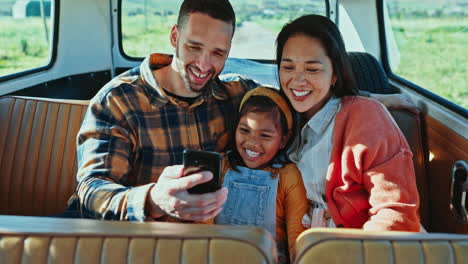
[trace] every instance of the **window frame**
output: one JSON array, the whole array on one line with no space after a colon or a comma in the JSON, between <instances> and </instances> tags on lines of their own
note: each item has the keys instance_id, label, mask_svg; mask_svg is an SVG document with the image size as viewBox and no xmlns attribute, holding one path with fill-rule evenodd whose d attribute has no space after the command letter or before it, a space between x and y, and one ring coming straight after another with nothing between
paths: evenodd
<instances>
[{"instance_id":1,"label":"window frame","mask_svg":"<svg viewBox=\"0 0 468 264\"><path fill-rule=\"evenodd\" d=\"M117 16L118 44L118 49L120 54L124 59L135 62L136 61L143 61L145 57L133 57L126 54L123 47L122 32L122 1L124 0L118 0L117 9ZM275 59L256 59L244 58L244 59L267 64L275 63ZM325 7L325 14L329 19L330 17L330 0L321 0L324 1ZM335 3L338 4L338 2Z\"/></svg>"},{"instance_id":2,"label":"window frame","mask_svg":"<svg viewBox=\"0 0 468 264\"><path fill-rule=\"evenodd\" d=\"M53 16L53 23L52 27L53 31L51 45L50 49L51 49L50 59L48 64L35 68L25 70L2 76L0 76L0 82L3 82L18 78L29 75L31 74L48 70L52 68L56 62L57 57L58 35L59 30L60 12L60 0L50 0L54 1Z\"/></svg>"},{"instance_id":3,"label":"window frame","mask_svg":"<svg viewBox=\"0 0 468 264\"><path fill-rule=\"evenodd\" d=\"M385 28L385 20L384 11L385 5L384 0L376 0L377 16L378 20L379 34L380 45L381 47L382 65L388 76L388 78L411 89L412 90L425 97L468 119L468 110L424 88L394 73L391 68L389 58L388 50L386 33Z\"/></svg>"},{"instance_id":4,"label":"window frame","mask_svg":"<svg viewBox=\"0 0 468 264\"><path fill-rule=\"evenodd\" d=\"M132 57L126 54L123 47L123 41L122 34L123 36L122 27L122 0L118 0L117 9L117 27L118 33L118 46L119 52L124 59L131 61L143 61L144 59L144 57Z\"/></svg>"}]
</instances>

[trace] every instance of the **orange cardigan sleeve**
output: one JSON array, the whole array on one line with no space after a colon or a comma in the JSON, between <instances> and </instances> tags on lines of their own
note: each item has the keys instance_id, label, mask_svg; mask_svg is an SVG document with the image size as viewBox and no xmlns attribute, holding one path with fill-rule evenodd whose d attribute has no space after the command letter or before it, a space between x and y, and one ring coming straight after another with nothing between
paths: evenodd
<instances>
[{"instance_id":1,"label":"orange cardigan sleeve","mask_svg":"<svg viewBox=\"0 0 468 264\"><path fill-rule=\"evenodd\" d=\"M279 186L280 190L279 190L283 197L283 204L285 215L284 213L289 252L291 260L294 260L296 238L306 229L302 224L302 219L308 210L308 203L306 195L306 191L304 185L301 174L296 165L294 164L287 164L285 167L286 173L281 173L281 177Z\"/></svg>"}]
</instances>

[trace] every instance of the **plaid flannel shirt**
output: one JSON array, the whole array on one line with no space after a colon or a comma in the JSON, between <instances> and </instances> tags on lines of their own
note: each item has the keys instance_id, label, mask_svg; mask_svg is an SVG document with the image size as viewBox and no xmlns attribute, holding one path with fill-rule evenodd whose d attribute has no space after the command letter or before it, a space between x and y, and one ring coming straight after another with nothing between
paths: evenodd
<instances>
[{"instance_id":1,"label":"plaid flannel shirt","mask_svg":"<svg viewBox=\"0 0 468 264\"><path fill-rule=\"evenodd\" d=\"M227 143L229 125L226 118L230 116L232 111L237 111L237 106L247 90L258 86L255 82L238 77L230 78L222 82L218 79L212 82L203 94L191 105L169 96L157 84L151 71L171 64L172 56L160 54L153 54L144 60L140 67L132 69L115 78L103 87L91 101L77 137L78 181L77 190L70 203L77 203L83 216L88 217L119 220L144 221L146 217L144 210L145 201L150 189L155 183L166 166L182 164L182 152L184 148L189 148L214 151L221 151Z\"/></svg>"}]
</instances>

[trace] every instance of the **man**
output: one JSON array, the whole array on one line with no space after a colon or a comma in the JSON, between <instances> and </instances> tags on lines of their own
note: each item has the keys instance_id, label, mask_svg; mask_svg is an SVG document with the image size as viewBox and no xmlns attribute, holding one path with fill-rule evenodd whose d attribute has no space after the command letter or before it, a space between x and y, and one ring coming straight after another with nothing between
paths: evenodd
<instances>
[{"instance_id":1,"label":"man","mask_svg":"<svg viewBox=\"0 0 468 264\"><path fill-rule=\"evenodd\" d=\"M213 193L197 195L188 193L187 189L211 179L212 173L205 171L182 177L183 171L182 164L182 150L186 148L221 151L227 142L230 122L227 118L236 108L246 90L257 86L254 82L240 78L235 81L221 82L218 78L228 56L235 27L235 14L228 0L187 0L182 3L177 23L171 30L170 41L175 50L175 57L159 54L154 54L145 59L139 68L133 69L113 79L92 99L78 136L77 156L78 162L78 188L71 200L71 205L77 206L84 217L137 221L146 221L155 219L161 221L203 221L213 218L220 212L227 197L227 190L223 188Z\"/></svg>"},{"instance_id":2,"label":"man","mask_svg":"<svg viewBox=\"0 0 468 264\"><path fill-rule=\"evenodd\" d=\"M175 58L158 54L148 57L138 69L134 69L115 78L98 92L91 102L78 135L78 187L73 199L86 217L140 221L153 219L164 220L182 219L192 221L203 221L214 217L219 213L227 197L227 190L223 188L213 193L197 195L187 193L188 188L211 179L212 174L206 171L182 177L182 165L169 166L182 163L182 150L188 148L221 151L227 141L227 123L224 116L235 109L245 91L255 85L244 80L222 84L217 77L222 70L230 49L235 27L235 14L228 0L193 0L182 2L177 24L171 29L170 40L175 50Z\"/></svg>"}]
</instances>

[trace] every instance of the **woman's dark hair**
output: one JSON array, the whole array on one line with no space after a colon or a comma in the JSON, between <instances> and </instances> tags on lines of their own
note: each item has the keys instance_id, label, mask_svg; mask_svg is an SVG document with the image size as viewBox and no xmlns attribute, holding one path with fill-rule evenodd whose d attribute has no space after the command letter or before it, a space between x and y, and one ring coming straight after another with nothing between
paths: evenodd
<instances>
[{"instance_id":1,"label":"woman's dark hair","mask_svg":"<svg viewBox=\"0 0 468 264\"><path fill-rule=\"evenodd\" d=\"M338 28L331 20L326 17L318 15L304 15L289 23L284 26L278 36L276 42L277 46L276 55L276 59L278 66L278 80L280 77L279 72L283 54L284 47L289 38L298 35L302 35L319 40L320 41L332 63L333 71L337 78L335 85L331 89L333 96L340 97L347 95L353 95L357 94L356 82L352 70L345 47L344 41Z\"/></svg>"},{"instance_id":2,"label":"woman's dark hair","mask_svg":"<svg viewBox=\"0 0 468 264\"><path fill-rule=\"evenodd\" d=\"M180 27L184 26L188 17L192 13L200 13L205 14L213 18L232 24L233 34L234 34L236 23L236 17L232 6L228 0L185 0L181 5L179 12L177 23Z\"/></svg>"},{"instance_id":3,"label":"woman's dark hair","mask_svg":"<svg viewBox=\"0 0 468 264\"><path fill-rule=\"evenodd\" d=\"M237 171L237 166L243 166L245 165L240 155L237 150L236 146L235 137L235 133L241 117L248 113L252 112L257 113L270 113L274 119L278 120L279 118L282 134L284 137L289 132L286 118L284 114L273 100L266 96L253 95L246 100L236 118L236 124L231 132L232 136L228 145L228 150L227 156L230 167ZM285 153L289 146L292 140L289 140L285 147L279 150L278 152L272 160L278 163L288 163L286 157L280 159L280 157L285 156Z\"/></svg>"}]
</instances>

